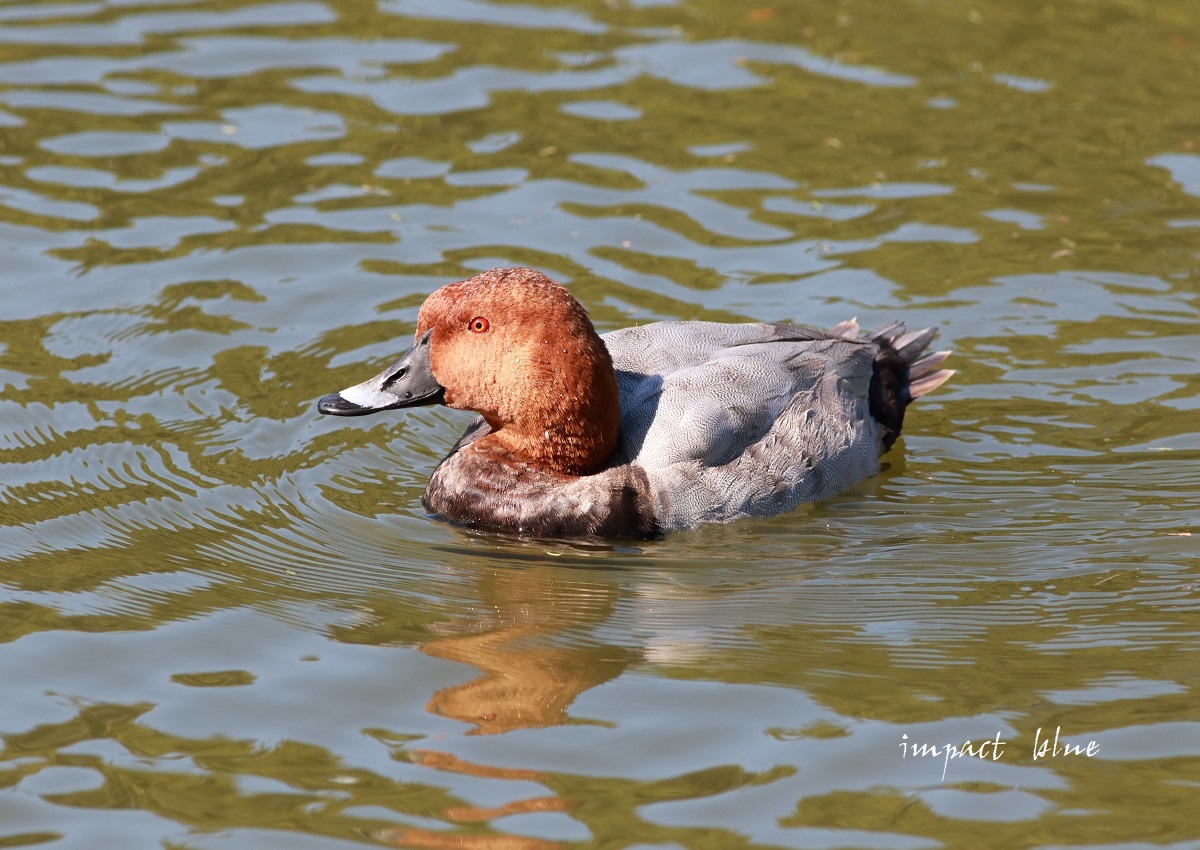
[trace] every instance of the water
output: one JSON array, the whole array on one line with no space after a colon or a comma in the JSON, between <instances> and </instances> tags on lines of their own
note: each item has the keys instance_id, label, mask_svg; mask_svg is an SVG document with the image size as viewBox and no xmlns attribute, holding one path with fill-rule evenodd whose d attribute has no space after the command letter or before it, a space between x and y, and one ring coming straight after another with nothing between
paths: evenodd
<instances>
[{"instance_id":1,"label":"water","mask_svg":"<svg viewBox=\"0 0 1200 850\"><path fill-rule=\"evenodd\" d=\"M418 1L113 2L0 4L0 846L223 848L651 848L1200 847L1197 621L1200 524L1200 126L1195 119L1200 15L1189 1L776 3ZM468 417L438 408L338 421L315 414L314 399L371 375L406 347L424 294L487 267L531 264L571 286L602 331L663 318L936 324L960 374L914 409L882 475L840 498L781 517L703 529L636 546L547 543L460 531L424 516L419 493Z\"/></svg>"}]
</instances>

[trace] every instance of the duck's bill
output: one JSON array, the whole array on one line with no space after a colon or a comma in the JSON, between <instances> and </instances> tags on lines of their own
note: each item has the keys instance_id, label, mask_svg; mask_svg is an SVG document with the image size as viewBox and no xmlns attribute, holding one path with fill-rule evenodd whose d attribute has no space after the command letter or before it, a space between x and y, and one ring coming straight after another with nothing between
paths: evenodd
<instances>
[{"instance_id":1,"label":"duck's bill","mask_svg":"<svg viewBox=\"0 0 1200 850\"><path fill-rule=\"evenodd\" d=\"M346 416L365 415L391 409L442 403L444 396L444 389L433 376L429 358L430 329L418 339L410 350L398 361L378 375L364 382L320 399L317 405L318 411L323 414Z\"/></svg>"}]
</instances>

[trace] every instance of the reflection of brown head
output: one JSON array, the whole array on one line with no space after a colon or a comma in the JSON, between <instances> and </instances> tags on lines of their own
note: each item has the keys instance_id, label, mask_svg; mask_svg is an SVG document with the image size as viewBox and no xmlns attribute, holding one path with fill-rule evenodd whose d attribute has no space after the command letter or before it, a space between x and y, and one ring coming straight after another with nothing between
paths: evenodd
<instances>
[{"instance_id":1,"label":"reflection of brown head","mask_svg":"<svg viewBox=\"0 0 1200 850\"><path fill-rule=\"evenodd\" d=\"M488 612L485 622L462 620L438 626L439 636L420 647L428 655L471 665L483 673L473 680L437 691L427 703L428 711L475 725L470 734L496 734L522 728L540 728L568 723L567 709L580 693L620 674L630 660L628 650L588 641L562 641L561 634L604 619L611 612L615 589L610 583L585 580L553 568L495 570L479 573L480 610Z\"/></svg>"},{"instance_id":2,"label":"reflection of brown head","mask_svg":"<svg viewBox=\"0 0 1200 850\"><path fill-rule=\"evenodd\" d=\"M430 712L474 724L471 734L497 734L520 728L537 728L565 724L567 720L567 708L580 693L619 674L626 661L598 658L588 649L531 646L538 631L533 625L519 625L483 634L442 638L427 643L421 648L429 655L470 664L484 671L484 675L465 683L437 690L426 707Z\"/></svg>"}]
</instances>

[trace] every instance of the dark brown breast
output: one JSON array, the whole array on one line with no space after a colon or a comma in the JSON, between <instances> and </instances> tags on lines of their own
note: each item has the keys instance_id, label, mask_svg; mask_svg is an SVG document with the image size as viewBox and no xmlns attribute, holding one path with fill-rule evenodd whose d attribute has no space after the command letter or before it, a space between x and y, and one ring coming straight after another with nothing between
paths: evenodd
<instances>
[{"instance_id":1,"label":"dark brown breast","mask_svg":"<svg viewBox=\"0 0 1200 850\"><path fill-rule=\"evenodd\" d=\"M500 447L472 442L457 446L433 474L422 499L426 509L456 523L508 531L538 537L598 537L647 539L661 535L654 518L654 505L649 483L644 471L627 463L611 466L591 475L573 476L545 472L518 461Z\"/></svg>"}]
</instances>

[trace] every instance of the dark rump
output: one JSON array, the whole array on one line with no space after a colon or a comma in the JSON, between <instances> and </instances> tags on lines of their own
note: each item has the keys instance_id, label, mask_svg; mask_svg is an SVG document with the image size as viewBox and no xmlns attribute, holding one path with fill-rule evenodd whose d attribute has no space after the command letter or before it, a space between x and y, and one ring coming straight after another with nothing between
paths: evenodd
<instances>
[{"instance_id":1,"label":"dark rump","mask_svg":"<svg viewBox=\"0 0 1200 850\"><path fill-rule=\"evenodd\" d=\"M909 391L909 365L900 354L888 342L881 342L881 347L873 362L873 373L869 388L869 409L872 416L884 427L883 448L889 450L902 430L906 406L912 401Z\"/></svg>"},{"instance_id":2,"label":"dark rump","mask_svg":"<svg viewBox=\"0 0 1200 850\"><path fill-rule=\"evenodd\" d=\"M888 450L902 430L905 410L909 403L937 388L955 373L951 370L936 369L950 354L949 350L925 353L936 332L936 328L928 328L908 333L904 324L896 322L885 326L867 334L865 338L879 345L879 350L874 359L872 380L869 389L869 407L871 415L884 426L883 448Z\"/></svg>"}]
</instances>

